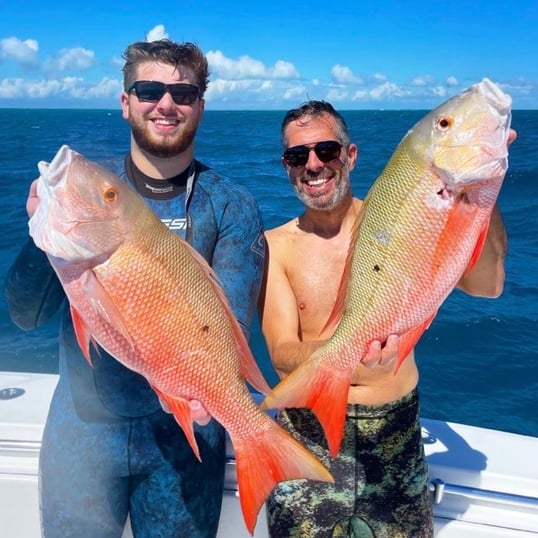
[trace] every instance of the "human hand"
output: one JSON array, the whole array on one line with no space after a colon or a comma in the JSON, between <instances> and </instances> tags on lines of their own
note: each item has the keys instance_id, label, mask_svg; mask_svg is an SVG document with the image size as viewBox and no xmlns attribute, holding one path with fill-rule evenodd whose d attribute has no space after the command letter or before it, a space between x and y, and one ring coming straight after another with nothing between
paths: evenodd
<instances>
[{"instance_id":1,"label":"human hand","mask_svg":"<svg viewBox=\"0 0 538 538\"><path fill-rule=\"evenodd\" d=\"M209 413L198 400L192 400L189 402L191 409L191 414L194 421L198 424L202 426L207 425L210 421L212 417Z\"/></svg>"},{"instance_id":2,"label":"human hand","mask_svg":"<svg viewBox=\"0 0 538 538\"><path fill-rule=\"evenodd\" d=\"M398 354L399 342L399 337L396 335L390 335L383 345L381 341L377 340L372 341L366 354L362 359L361 362L365 367L386 366L392 364L395 360Z\"/></svg>"},{"instance_id":3,"label":"human hand","mask_svg":"<svg viewBox=\"0 0 538 538\"><path fill-rule=\"evenodd\" d=\"M32 217L38 207L39 201L37 194L37 179L31 183L28 196L26 203L26 208L28 216Z\"/></svg>"},{"instance_id":4,"label":"human hand","mask_svg":"<svg viewBox=\"0 0 538 538\"><path fill-rule=\"evenodd\" d=\"M194 421L201 426L207 425L211 421L211 416L208 412L198 400L190 400L189 403L191 410L191 416ZM166 402L159 398L160 405L165 412L171 414L172 412Z\"/></svg>"},{"instance_id":5,"label":"human hand","mask_svg":"<svg viewBox=\"0 0 538 538\"><path fill-rule=\"evenodd\" d=\"M507 144L509 146L516 140L517 136L517 132L513 129L512 128L509 130L509 134Z\"/></svg>"}]
</instances>

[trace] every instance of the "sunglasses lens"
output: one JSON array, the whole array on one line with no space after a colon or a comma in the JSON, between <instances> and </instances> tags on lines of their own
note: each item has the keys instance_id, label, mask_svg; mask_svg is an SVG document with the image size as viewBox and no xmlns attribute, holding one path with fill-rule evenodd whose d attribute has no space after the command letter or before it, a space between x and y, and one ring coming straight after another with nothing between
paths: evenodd
<instances>
[{"instance_id":1,"label":"sunglasses lens","mask_svg":"<svg viewBox=\"0 0 538 538\"><path fill-rule=\"evenodd\" d=\"M289 166L294 167L301 167L305 165L308 159L309 153L309 149L305 146L296 146L298 147L289 148L284 152L283 157L285 161Z\"/></svg>"},{"instance_id":2,"label":"sunglasses lens","mask_svg":"<svg viewBox=\"0 0 538 538\"><path fill-rule=\"evenodd\" d=\"M282 156L287 164L292 167L301 167L305 166L308 160L310 151L314 150L318 159L324 163L331 162L339 157L342 146L339 142L333 141L323 141L315 144L315 146L310 148L304 145L297 146L287 149Z\"/></svg>"},{"instance_id":3,"label":"sunglasses lens","mask_svg":"<svg viewBox=\"0 0 538 538\"><path fill-rule=\"evenodd\" d=\"M199 95L197 86L182 83L174 84L166 84L156 81L137 81L131 86L130 90L134 89L137 97L140 101L149 102L158 102L164 95L168 90L176 104L191 104L195 102Z\"/></svg>"},{"instance_id":4,"label":"sunglasses lens","mask_svg":"<svg viewBox=\"0 0 538 538\"><path fill-rule=\"evenodd\" d=\"M336 159L339 157L341 149L341 144L335 141L325 141L317 144L314 148L316 155L321 162L327 163Z\"/></svg>"},{"instance_id":5,"label":"sunglasses lens","mask_svg":"<svg viewBox=\"0 0 538 538\"><path fill-rule=\"evenodd\" d=\"M169 89L173 99L176 104L191 104L195 102L198 96L198 89L196 86L183 84L178 84L174 85L169 85L168 88Z\"/></svg>"},{"instance_id":6,"label":"sunglasses lens","mask_svg":"<svg viewBox=\"0 0 538 538\"><path fill-rule=\"evenodd\" d=\"M166 91L166 87L163 83L146 81L142 81L135 84L134 87L137 98L142 101L156 102L160 100L163 96Z\"/></svg>"}]
</instances>

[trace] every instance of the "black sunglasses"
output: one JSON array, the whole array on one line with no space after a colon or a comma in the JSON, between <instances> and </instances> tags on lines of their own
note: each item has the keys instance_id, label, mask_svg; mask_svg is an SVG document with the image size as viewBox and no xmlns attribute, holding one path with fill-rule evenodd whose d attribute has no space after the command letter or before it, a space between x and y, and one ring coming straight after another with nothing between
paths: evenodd
<instances>
[{"instance_id":1,"label":"black sunglasses","mask_svg":"<svg viewBox=\"0 0 538 538\"><path fill-rule=\"evenodd\" d=\"M294 167L301 167L305 166L308 160L310 151L314 151L318 159L324 163L330 162L338 158L340 155L342 144L336 141L329 140L327 141L322 141L314 144L294 146L285 150L283 154L283 158L287 165Z\"/></svg>"},{"instance_id":2,"label":"black sunglasses","mask_svg":"<svg viewBox=\"0 0 538 538\"><path fill-rule=\"evenodd\" d=\"M135 81L126 91L129 93L134 90L139 101L146 102L157 102L163 97L166 92L169 92L174 102L179 105L189 105L195 102L200 95L198 87L192 84L180 83L168 84L158 81Z\"/></svg>"}]
</instances>

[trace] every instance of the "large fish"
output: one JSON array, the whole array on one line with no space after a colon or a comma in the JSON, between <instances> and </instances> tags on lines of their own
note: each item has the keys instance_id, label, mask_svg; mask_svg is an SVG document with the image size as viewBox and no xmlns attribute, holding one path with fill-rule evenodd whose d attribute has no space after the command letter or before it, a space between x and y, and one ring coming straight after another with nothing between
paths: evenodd
<instances>
[{"instance_id":1,"label":"large fish","mask_svg":"<svg viewBox=\"0 0 538 538\"><path fill-rule=\"evenodd\" d=\"M348 390L352 374L373 340L384 341L391 333L400 335L399 353L396 363L396 370L431 323L443 301L453 289L467 269L472 267L480 255L488 229L489 220L508 166L507 149L510 128L511 99L489 80L485 79L426 114L402 139L386 166L369 191L354 225L349 253L335 306L327 325L337 326L333 336L298 368L279 383L263 402L262 408L289 407L306 407L312 409L322 424L332 455L338 452L342 436Z\"/></svg>"},{"instance_id":2,"label":"large fish","mask_svg":"<svg viewBox=\"0 0 538 538\"><path fill-rule=\"evenodd\" d=\"M184 241L170 231L130 187L114 175L63 145L50 164L39 162L40 177L37 184L38 208L29 222L30 233L38 247L45 251L61 282L69 300L77 338L85 356L91 364L89 346L96 342L126 366L144 376L181 425L195 454L199 457L188 400L196 399L227 429L235 449L240 500L247 529L253 534L258 513L265 499L278 481L303 477L318 480L333 481L326 468L256 405L245 383L245 378L263 394L271 391L257 366L245 337L226 300L215 275L202 257Z\"/></svg>"}]
</instances>

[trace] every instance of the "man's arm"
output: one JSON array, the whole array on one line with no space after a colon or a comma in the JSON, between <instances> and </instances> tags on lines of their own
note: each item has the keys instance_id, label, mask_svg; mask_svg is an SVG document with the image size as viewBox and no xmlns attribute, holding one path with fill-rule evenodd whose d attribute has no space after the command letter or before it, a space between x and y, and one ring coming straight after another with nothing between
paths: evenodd
<instances>
[{"instance_id":1,"label":"man's arm","mask_svg":"<svg viewBox=\"0 0 538 538\"><path fill-rule=\"evenodd\" d=\"M299 319L295 295L291 286L281 259L282 254L272 232L267 232L266 237L267 245L266 268L259 303L259 316L261 327L274 368L281 377L286 376L305 360L321 345L322 341L315 340L306 342L301 341L299 337Z\"/></svg>"},{"instance_id":2,"label":"man's arm","mask_svg":"<svg viewBox=\"0 0 538 538\"><path fill-rule=\"evenodd\" d=\"M500 212L496 204L491 215L489 227L485 243L481 255L472 271L462 277L457 286L459 288L471 295L494 298L498 297L503 291L505 276L504 262L507 250L507 235Z\"/></svg>"}]
</instances>

